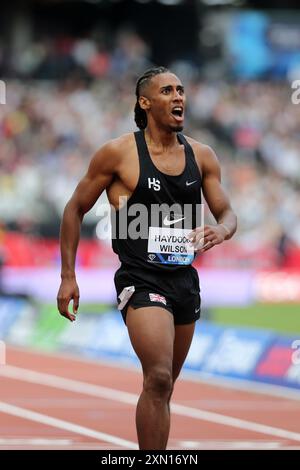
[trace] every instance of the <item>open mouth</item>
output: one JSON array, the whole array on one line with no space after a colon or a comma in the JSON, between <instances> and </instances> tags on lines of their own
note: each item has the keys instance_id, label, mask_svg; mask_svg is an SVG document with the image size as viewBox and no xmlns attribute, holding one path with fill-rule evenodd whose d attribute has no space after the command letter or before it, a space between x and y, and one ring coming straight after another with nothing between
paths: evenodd
<instances>
[{"instance_id":1,"label":"open mouth","mask_svg":"<svg viewBox=\"0 0 300 470\"><path fill-rule=\"evenodd\" d=\"M182 119L183 117L183 108L181 106L177 106L172 109L171 114L177 119Z\"/></svg>"}]
</instances>

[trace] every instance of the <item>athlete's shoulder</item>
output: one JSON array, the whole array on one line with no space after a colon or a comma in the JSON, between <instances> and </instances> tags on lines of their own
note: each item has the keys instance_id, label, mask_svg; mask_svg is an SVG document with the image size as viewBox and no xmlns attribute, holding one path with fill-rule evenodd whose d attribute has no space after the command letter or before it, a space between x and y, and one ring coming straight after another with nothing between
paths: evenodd
<instances>
[{"instance_id":1,"label":"athlete's shoulder","mask_svg":"<svg viewBox=\"0 0 300 470\"><path fill-rule=\"evenodd\" d=\"M106 141L96 152L93 159L95 164L99 163L102 167L105 162L110 166L114 167L123 160L123 159L134 146L134 141L135 141L133 133L129 134L124 134L116 138Z\"/></svg>"},{"instance_id":2,"label":"athlete's shoulder","mask_svg":"<svg viewBox=\"0 0 300 470\"><path fill-rule=\"evenodd\" d=\"M196 160L202 171L206 168L212 166L218 166L219 164L217 156L214 150L208 145L198 141L188 136L184 136L193 149Z\"/></svg>"},{"instance_id":3,"label":"athlete's shoulder","mask_svg":"<svg viewBox=\"0 0 300 470\"><path fill-rule=\"evenodd\" d=\"M132 133L128 133L120 136L116 138L109 140L102 145L97 152L97 153L104 154L114 157L122 156L128 149L129 148L134 145L134 134Z\"/></svg>"},{"instance_id":4,"label":"athlete's shoulder","mask_svg":"<svg viewBox=\"0 0 300 470\"><path fill-rule=\"evenodd\" d=\"M188 142L192 147L196 156L198 157L198 156L211 159L217 159L217 157L215 151L208 145L198 141L188 136L184 136Z\"/></svg>"}]
</instances>

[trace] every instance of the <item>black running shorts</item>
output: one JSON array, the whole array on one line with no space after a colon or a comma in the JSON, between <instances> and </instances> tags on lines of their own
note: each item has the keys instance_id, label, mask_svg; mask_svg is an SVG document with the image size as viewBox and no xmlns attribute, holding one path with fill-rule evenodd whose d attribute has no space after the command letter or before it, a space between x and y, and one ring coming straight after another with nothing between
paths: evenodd
<instances>
[{"instance_id":1,"label":"black running shorts","mask_svg":"<svg viewBox=\"0 0 300 470\"><path fill-rule=\"evenodd\" d=\"M197 271L191 266L172 272L168 271L158 272L153 273L146 270L138 270L122 265L115 274L114 279L116 289L118 297L124 288L130 286L135 286L135 291L127 303L121 311L125 324L126 322L126 313L129 305L136 309L140 307L158 306L166 309L173 315L175 324L187 324L192 323L200 318L200 310L201 304L199 280Z\"/></svg>"}]
</instances>

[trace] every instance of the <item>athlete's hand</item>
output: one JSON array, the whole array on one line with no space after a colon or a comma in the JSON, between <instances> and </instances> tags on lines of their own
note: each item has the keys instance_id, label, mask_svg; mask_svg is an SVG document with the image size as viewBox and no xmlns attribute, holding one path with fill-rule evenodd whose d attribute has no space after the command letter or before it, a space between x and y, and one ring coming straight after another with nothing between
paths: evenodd
<instances>
[{"instance_id":1,"label":"athlete's hand","mask_svg":"<svg viewBox=\"0 0 300 470\"><path fill-rule=\"evenodd\" d=\"M224 226L220 224L221 225L205 225L204 227L200 227L196 228L189 234L189 238L191 242L194 247L195 251L200 252L204 252L210 249L214 246L219 244L223 242L228 234L228 232Z\"/></svg>"},{"instance_id":2,"label":"athlete's hand","mask_svg":"<svg viewBox=\"0 0 300 470\"><path fill-rule=\"evenodd\" d=\"M63 278L58 292L57 299L57 306L60 314L68 319L72 322L76 319L76 314L78 310L79 304L79 289L75 277L70 278ZM73 314L69 310L69 303L73 298Z\"/></svg>"}]
</instances>

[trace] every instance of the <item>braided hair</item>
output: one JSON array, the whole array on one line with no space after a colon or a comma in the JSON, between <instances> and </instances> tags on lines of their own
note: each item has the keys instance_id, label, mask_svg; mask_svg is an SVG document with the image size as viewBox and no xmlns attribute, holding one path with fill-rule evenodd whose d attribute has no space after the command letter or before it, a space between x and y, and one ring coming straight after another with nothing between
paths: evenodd
<instances>
[{"instance_id":1,"label":"braided hair","mask_svg":"<svg viewBox=\"0 0 300 470\"><path fill-rule=\"evenodd\" d=\"M134 119L136 124L139 129L145 129L147 126L147 116L145 110L142 109L139 103L140 92L142 87L150 82L151 79L156 75L169 72L169 70L162 66L154 67L148 70L137 80L136 87L136 92L135 90L137 100L135 105L134 112Z\"/></svg>"}]
</instances>

